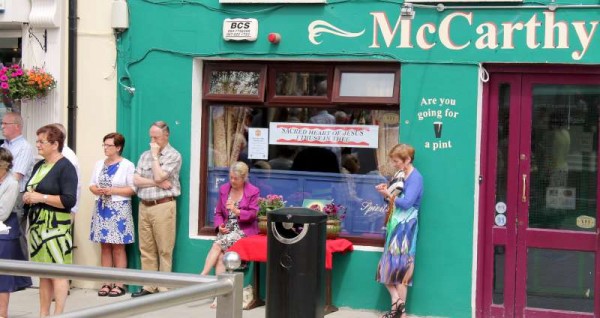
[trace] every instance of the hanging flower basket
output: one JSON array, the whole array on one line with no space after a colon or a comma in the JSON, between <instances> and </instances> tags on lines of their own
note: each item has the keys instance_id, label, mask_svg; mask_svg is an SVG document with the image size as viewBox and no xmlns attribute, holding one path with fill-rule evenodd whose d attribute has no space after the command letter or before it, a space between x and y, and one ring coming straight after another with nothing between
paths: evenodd
<instances>
[{"instance_id":1,"label":"hanging flower basket","mask_svg":"<svg viewBox=\"0 0 600 318\"><path fill-rule=\"evenodd\" d=\"M0 68L0 90L4 96L14 103L24 99L37 99L47 95L47 93L56 87L56 81L52 75L40 68L33 68L29 70L22 69L19 65L16 64L9 67L4 67Z\"/></svg>"}]
</instances>

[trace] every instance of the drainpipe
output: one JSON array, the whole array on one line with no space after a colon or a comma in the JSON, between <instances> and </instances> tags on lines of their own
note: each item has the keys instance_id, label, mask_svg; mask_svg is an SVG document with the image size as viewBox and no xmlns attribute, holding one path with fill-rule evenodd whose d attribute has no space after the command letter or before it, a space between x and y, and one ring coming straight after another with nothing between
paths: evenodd
<instances>
[{"instance_id":1,"label":"drainpipe","mask_svg":"<svg viewBox=\"0 0 600 318\"><path fill-rule=\"evenodd\" d=\"M76 78L77 67L77 0L69 0L68 21L69 32L68 33L68 99L67 103L68 115L67 130L68 146L76 152L76 148L77 106L77 76Z\"/></svg>"}]
</instances>

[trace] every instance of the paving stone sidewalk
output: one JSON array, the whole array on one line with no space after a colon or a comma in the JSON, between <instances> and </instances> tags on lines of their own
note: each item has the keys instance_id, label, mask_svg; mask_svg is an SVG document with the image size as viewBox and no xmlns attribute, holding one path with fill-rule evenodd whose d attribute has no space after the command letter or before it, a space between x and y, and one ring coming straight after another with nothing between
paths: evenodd
<instances>
[{"instance_id":1,"label":"paving stone sidewalk","mask_svg":"<svg viewBox=\"0 0 600 318\"><path fill-rule=\"evenodd\" d=\"M162 318L166 317L187 318L216 318L216 311L209 308L211 301L205 299L182 305L166 308L158 311L131 316L137 318ZM34 318L39 317L39 292L37 288L30 288L10 295L9 316L12 318ZM75 288L72 288L66 304L66 311L74 311L79 309L117 302L131 300L130 293L120 297L99 297L96 290ZM351 310L346 308L342 308L334 313L327 315L326 318L380 318L382 314L375 311L357 310ZM243 311L243 318L265 318L265 306Z\"/></svg>"}]
</instances>

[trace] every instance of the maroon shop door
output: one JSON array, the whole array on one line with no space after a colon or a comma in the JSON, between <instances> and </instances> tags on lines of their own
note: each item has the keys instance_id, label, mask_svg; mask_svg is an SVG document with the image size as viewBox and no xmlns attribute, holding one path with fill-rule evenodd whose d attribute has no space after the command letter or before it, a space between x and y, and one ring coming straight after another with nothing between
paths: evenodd
<instances>
[{"instance_id":1,"label":"maroon shop door","mask_svg":"<svg viewBox=\"0 0 600 318\"><path fill-rule=\"evenodd\" d=\"M598 232L598 142L600 103L600 74L574 74L492 73L487 85L483 117L479 258L478 262L477 317L600 317L599 278L600 274Z\"/></svg>"}]
</instances>

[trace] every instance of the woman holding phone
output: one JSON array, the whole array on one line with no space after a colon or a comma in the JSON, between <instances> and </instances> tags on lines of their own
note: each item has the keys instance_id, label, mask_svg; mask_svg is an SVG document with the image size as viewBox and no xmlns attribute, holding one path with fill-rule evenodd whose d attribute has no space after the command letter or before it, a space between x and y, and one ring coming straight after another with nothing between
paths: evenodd
<instances>
[{"instance_id":1,"label":"woman holding phone","mask_svg":"<svg viewBox=\"0 0 600 318\"><path fill-rule=\"evenodd\" d=\"M418 228L418 217L423 191L423 177L413 165L415 151L413 147L407 144L399 144L390 149L389 156L392 164L399 172L404 174L404 187L401 193L394 192L389 193L387 184L383 183L376 186L376 190L394 206L386 226L386 239L383 253L379 263L376 275L376 280L385 285L391 297L392 308L384 317L388 318L406 318L405 304L407 297L407 287L412 285Z\"/></svg>"}]
</instances>

